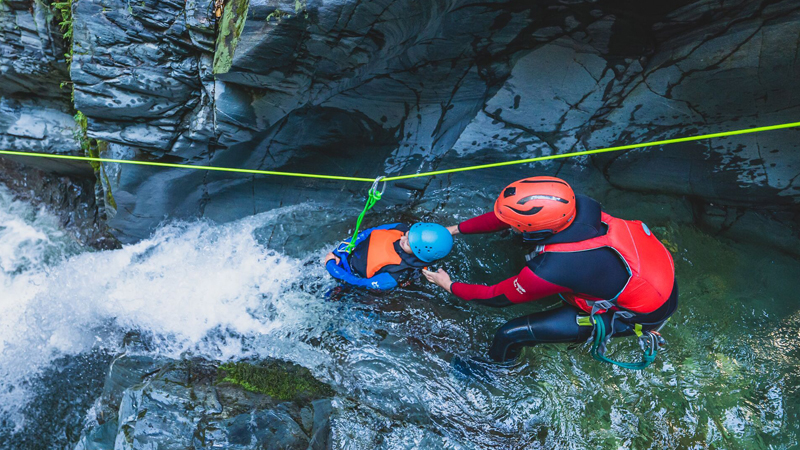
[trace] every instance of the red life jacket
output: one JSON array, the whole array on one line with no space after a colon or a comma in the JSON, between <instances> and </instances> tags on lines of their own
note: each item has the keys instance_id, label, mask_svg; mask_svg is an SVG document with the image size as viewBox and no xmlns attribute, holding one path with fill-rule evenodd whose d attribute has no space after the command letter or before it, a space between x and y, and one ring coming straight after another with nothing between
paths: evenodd
<instances>
[{"instance_id":1,"label":"red life jacket","mask_svg":"<svg viewBox=\"0 0 800 450\"><path fill-rule=\"evenodd\" d=\"M367 278L373 277L379 270L388 265L398 265L402 263L402 257L394 250L394 243L398 241L405 233L398 230L375 230L370 234L370 238L367 255L366 274Z\"/></svg>"},{"instance_id":2,"label":"red life jacket","mask_svg":"<svg viewBox=\"0 0 800 450\"><path fill-rule=\"evenodd\" d=\"M629 274L629 278L625 286L614 299L599 299L581 294L562 294L566 301L587 312L592 313L592 302L599 300L608 300L620 309L643 314L655 311L667 301L672 292L674 281L674 264L670 253L642 222L615 218L603 212L600 220L608 226L608 231L605 235L581 241L571 243L549 244L544 246L543 252L578 252L606 247L616 252L624 262Z\"/></svg>"}]
</instances>

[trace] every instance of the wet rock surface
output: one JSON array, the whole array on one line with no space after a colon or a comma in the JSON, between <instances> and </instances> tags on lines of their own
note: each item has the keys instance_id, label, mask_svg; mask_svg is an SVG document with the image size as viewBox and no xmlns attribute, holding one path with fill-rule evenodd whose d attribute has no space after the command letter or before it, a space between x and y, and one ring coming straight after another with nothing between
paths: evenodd
<instances>
[{"instance_id":1,"label":"wet rock surface","mask_svg":"<svg viewBox=\"0 0 800 450\"><path fill-rule=\"evenodd\" d=\"M208 147L192 143L193 133L201 133L196 137L202 144L214 134L214 125L200 120L210 112L203 106L208 100L203 84L210 74L203 72L211 50L209 42L213 39L213 24L207 17L209 4L205 2L118 2L83 1L74 3L74 52L70 76L75 85L75 106L90 118L91 137L159 152L177 152L190 159Z\"/></svg>"},{"instance_id":2,"label":"wet rock surface","mask_svg":"<svg viewBox=\"0 0 800 450\"><path fill-rule=\"evenodd\" d=\"M62 227L73 236L77 242L98 249L118 248L119 242L109 231L98 207L96 194L103 195L102 191L98 193L91 167L86 164L61 164L46 160L33 161L29 158L0 159L0 182L9 188L18 198L46 208L57 216Z\"/></svg>"},{"instance_id":3,"label":"wet rock surface","mask_svg":"<svg viewBox=\"0 0 800 450\"><path fill-rule=\"evenodd\" d=\"M578 151L795 121L798 116L798 89L788 81L798 76L798 66L786 62L797 54L797 45L792 43L789 57L777 50L781 42L797 42L799 6L795 1L764 4L741 2L720 10L711 2L699 2L678 9L649 27L635 27L628 17L607 13L587 27L560 37L522 57L501 90L486 105L456 143L453 150L461 157L486 149L521 157L534 149L537 155ZM796 131L788 131L689 143L591 157L592 162L612 184L625 189L675 193L722 203L794 208L798 201L800 161L794 144Z\"/></svg>"},{"instance_id":4,"label":"wet rock surface","mask_svg":"<svg viewBox=\"0 0 800 450\"><path fill-rule=\"evenodd\" d=\"M317 2L227 1L216 16L213 1L127 3L115 0L82 0L73 6L74 55L69 75L75 87L74 107L88 116L88 136L110 142L103 156L194 164L370 177L499 161L794 121L798 116L798 47L800 4L795 0L755 2L673 1L650 6L633 2L540 2L534 5L512 1L349 1ZM689 196L700 205L780 212L791 229L800 199L800 164L794 130L586 157L576 161L586 170L599 171L615 188ZM308 200L359 209L366 184L165 169L106 164L103 187L116 206L108 210L109 225L123 243L145 238L165 218L229 220ZM19 40L7 45L3 58L16 61L4 73L3 107L10 112L0 122L2 144L22 149L70 152L69 108L60 108L64 94L48 88L47 99L18 98L18 93L54 86L61 66L52 22L28 20L45 15L41 6L11 1L2 22L7 42L14 31ZM421 179L395 183L384 198L384 206L424 198L430 187L472 182L463 173L443 180ZM486 175L500 184L529 173L558 174L566 161L553 164L497 169ZM59 70L44 70L31 62L36 56Z\"/></svg>"},{"instance_id":5,"label":"wet rock surface","mask_svg":"<svg viewBox=\"0 0 800 450\"><path fill-rule=\"evenodd\" d=\"M61 83L69 80L65 58L66 48L49 2L19 1L10 1L0 4L0 147L4 150L69 154L75 154L81 148L72 136L75 126L71 111L70 90L61 88ZM29 165L39 166L39 161L28 161Z\"/></svg>"},{"instance_id":6,"label":"wet rock surface","mask_svg":"<svg viewBox=\"0 0 800 450\"><path fill-rule=\"evenodd\" d=\"M60 89L60 83L68 79L64 57L66 49L49 1L8 0L0 4L0 81L0 91L3 97L24 94L69 100L69 91Z\"/></svg>"},{"instance_id":7,"label":"wet rock surface","mask_svg":"<svg viewBox=\"0 0 800 450\"><path fill-rule=\"evenodd\" d=\"M65 55L69 49L58 24L61 19L51 1L9 1L0 3L0 150L68 155L83 155L71 99L71 90ZM20 198L46 207L59 216L62 225L81 243L97 248L113 248L119 243L107 231L103 205L98 206L96 194L103 200L103 191L96 192L95 177L91 166L82 162L37 158L2 156L0 160L0 181L11 189Z\"/></svg>"},{"instance_id":8,"label":"wet rock surface","mask_svg":"<svg viewBox=\"0 0 800 450\"><path fill-rule=\"evenodd\" d=\"M290 399L280 399L245 389L239 385L222 380L217 364L201 360L186 360L180 361L158 360L148 356L130 356L122 355L112 362L101 397L96 402L94 423L85 431L75 449L80 450L161 448L165 449L204 448L224 448L241 450L267 448L296 449L324 449L329 447L331 400L316 393L301 393ZM271 362L285 377L300 370L290 363Z\"/></svg>"}]
</instances>

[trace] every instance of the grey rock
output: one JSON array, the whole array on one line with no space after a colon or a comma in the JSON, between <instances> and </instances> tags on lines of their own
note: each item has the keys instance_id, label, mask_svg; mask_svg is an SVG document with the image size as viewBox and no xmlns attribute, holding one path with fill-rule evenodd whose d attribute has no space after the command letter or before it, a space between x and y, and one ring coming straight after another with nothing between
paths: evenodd
<instances>
[{"instance_id":1,"label":"grey rock","mask_svg":"<svg viewBox=\"0 0 800 450\"><path fill-rule=\"evenodd\" d=\"M174 24L163 35L149 32L166 15L180 22L180 11L162 7L158 14L144 10L135 14L103 12L99 4L86 1L76 12L76 40L90 49L75 57L72 73L76 86L76 106L90 117L90 135L129 147L134 155L142 155L141 150L211 165L310 172L329 172L332 166L352 175L373 176L430 166L430 155L448 148L510 66L505 52L529 21L525 15L509 16L501 10L471 1L448 6L439 2L380 2L367 5L345 2L299 4L250 3L247 18L229 66L209 84L209 55ZM224 174L163 171L126 167L118 169L119 179L113 190L119 208L110 225L125 242L145 237L164 216L181 218L202 217L225 221L314 197L325 202L351 202L358 188L330 182L299 182ZM132 64L154 68L159 77L149 80L131 78ZM157 192L144 212L133 200L148 192ZM386 197L389 202L407 201L411 192L398 192ZM173 88L174 80L182 81L183 90ZM178 54L175 41L188 51ZM181 192L175 198L163 192ZM136 34L136 41L123 33ZM116 18L111 24L104 16Z\"/></svg>"},{"instance_id":2,"label":"grey rock","mask_svg":"<svg viewBox=\"0 0 800 450\"><path fill-rule=\"evenodd\" d=\"M83 151L76 136L77 128L71 103L69 84L62 88L60 84L70 80L64 55L67 51L49 1L9 1L0 3L0 149L21 152L49 153L63 155L82 155ZM103 202L104 194L101 189L99 197L95 197L94 174L91 166L83 162L27 157L0 157L0 180L21 198L46 206L60 218L62 225L82 243L101 248L115 247L118 242L108 234L104 223Z\"/></svg>"},{"instance_id":3,"label":"grey rock","mask_svg":"<svg viewBox=\"0 0 800 450\"><path fill-rule=\"evenodd\" d=\"M329 419L332 413L331 399L302 397L291 401L275 400L266 395L250 392L229 383L219 383L215 364L201 360L165 362L148 357L122 355L114 360L107 375L104 392L94 409L113 411L117 414L106 421L99 420L84 431L75 450L126 449L146 449L225 448L235 450L252 450L264 448L297 449L324 449L329 447L330 435Z\"/></svg>"},{"instance_id":4,"label":"grey rock","mask_svg":"<svg viewBox=\"0 0 800 450\"><path fill-rule=\"evenodd\" d=\"M5 1L0 4L0 96L4 97L18 95L34 95L39 98L47 97L69 100L69 90L62 90L59 84L69 80L64 55L67 51L49 5L49 1Z\"/></svg>"},{"instance_id":5,"label":"grey rock","mask_svg":"<svg viewBox=\"0 0 800 450\"><path fill-rule=\"evenodd\" d=\"M0 3L0 149L14 151L67 154L79 154L80 146L73 136L76 128L71 109L69 87L61 88L61 84L69 80L64 55L66 49L48 2L9 1ZM26 159L24 164L63 175L73 174L74 164L61 164L35 159Z\"/></svg>"},{"instance_id":6,"label":"grey rock","mask_svg":"<svg viewBox=\"0 0 800 450\"><path fill-rule=\"evenodd\" d=\"M202 104L204 98L201 94L204 79L202 53L208 51L207 35L211 24L198 14L198 10L208 11L208 2L177 3L169 1L117 2L83 1L74 5L74 53L70 74L75 87L75 106L90 118L90 136L112 142L168 152L172 150L182 133L191 132L195 109ZM212 136L213 129L207 128L206 137Z\"/></svg>"},{"instance_id":7,"label":"grey rock","mask_svg":"<svg viewBox=\"0 0 800 450\"><path fill-rule=\"evenodd\" d=\"M797 63L800 20L797 0L769 2L676 1L615 7L615 2L543 2L527 5L509 1L390 1L228 1L221 19L215 20L213 2L82 0L74 6L74 56L70 75L75 85L75 106L89 117L89 136L109 141L109 156L217 166L372 177L561 153L797 120L798 107ZM380 207L422 200L443 186L497 184L534 173L587 173L594 170L619 189L687 195L702 202L772 211L796 211L800 196L800 163L794 131L785 131L611 154L432 179L415 179L393 184ZM207 218L222 222L308 200L358 210L367 184L104 164L100 177L108 223L122 242L139 241L164 219ZM42 100L32 105L16 98L4 102L13 118L0 123L0 139L17 148L67 148L67 134L56 134L57 124L67 125L65 110ZM16 54L44 55L48 26L31 25L21 2L11 2L15 22L3 18L5 30L16 30L24 45L8 46ZM6 73L29 73L28 79L40 79L30 64Z\"/></svg>"},{"instance_id":8,"label":"grey rock","mask_svg":"<svg viewBox=\"0 0 800 450\"><path fill-rule=\"evenodd\" d=\"M63 101L44 98L29 98L25 99L10 97L0 97L0 149L25 152L68 154L80 154L80 145L75 137L76 125L74 118L69 112ZM48 162L42 161L40 167ZM87 168L91 167L84 163Z\"/></svg>"},{"instance_id":9,"label":"grey rock","mask_svg":"<svg viewBox=\"0 0 800 450\"><path fill-rule=\"evenodd\" d=\"M112 420L99 425L89 433L82 436L76 445L74 450L114 450L114 443L117 431L118 425L116 420Z\"/></svg>"},{"instance_id":10,"label":"grey rock","mask_svg":"<svg viewBox=\"0 0 800 450\"><path fill-rule=\"evenodd\" d=\"M80 243L99 249L116 248L120 243L109 233L104 221L99 215L99 210L96 202L94 177L90 166L85 163L71 165L44 160L25 158L0 158L0 182L9 188L17 197L38 206L44 206L58 217L61 226Z\"/></svg>"},{"instance_id":11,"label":"grey rock","mask_svg":"<svg viewBox=\"0 0 800 450\"><path fill-rule=\"evenodd\" d=\"M628 141L649 141L681 136L783 123L795 121L800 110L797 100L800 87L790 81L800 76L800 66L785 63L800 51L797 38L800 33L800 5L790 0L767 5L740 1L717 12L716 20L702 27L689 29L683 24L698 21L714 3L701 2L676 12L653 28L663 43L660 50L650 60L642 73L620 92L618 106L601 117L602 126L596 128L586 141L588 147L622 144L621 136ZM795 131L787 130L754 135L670 146L659 152L632 151L624 154L597 158L612 183L623 188L656 190L700 197L707 201L771 208L796 208L800 198L800 157Z\"/></svg>"},{"instance_id":12,"label":"grey rock","mask_svg":"<svg viewBox=\"0 0 800 450\"><path fill-rule=\"evenodd\" d=\"M745 207L740 207L702 203L696 207L697 222L710 232L741 242L747 242L777 248L789 254L800 256L800 219L798 211L779 211L757 212Z\"/></svg>"}]
</instances>

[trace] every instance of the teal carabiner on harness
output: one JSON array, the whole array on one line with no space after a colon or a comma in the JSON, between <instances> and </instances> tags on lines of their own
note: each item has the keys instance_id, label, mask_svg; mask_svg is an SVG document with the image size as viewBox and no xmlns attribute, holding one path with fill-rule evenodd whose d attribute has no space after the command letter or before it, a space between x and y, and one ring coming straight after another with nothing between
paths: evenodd
<instances>
[{"instance_id":1,"label":"teal carabiner on harness","mask_svg":"<svg viewBox=\"0 0 800 450\"><path fill-rule=\"evenodd\" d=\"M349 253L354 249L361 223L367 211L371 209L381 198L386 186L386 181L383 185L379 193L377 189L379 182L386 177L380 176L375 179L372 186L369 191L367 201L364 208L358 217L357 220L353 235L349 243L342 251Z\"/></svg>"},{"instance_id":2,"label":"teal carabiner on harness","mask_svg":"<svg viewBox=\"0 0 800 450\"><path fill-rule=\"evenodd\" d=\"M660 343L658 337L652 332L641 333L639 325L637 332L639 336L640 342L646 341L646 345L643 348L643 360L637 363L622 362L613 360L605 356L605 352L601 349L606 339L606 330L604 322L601 317L598 321L593 314L589 317L594 326L594 339L590 353L595 360L616 365L622 368L632 370L642 370L648 367L655 359L657 355Z\"/></svg>"}]
</instances>

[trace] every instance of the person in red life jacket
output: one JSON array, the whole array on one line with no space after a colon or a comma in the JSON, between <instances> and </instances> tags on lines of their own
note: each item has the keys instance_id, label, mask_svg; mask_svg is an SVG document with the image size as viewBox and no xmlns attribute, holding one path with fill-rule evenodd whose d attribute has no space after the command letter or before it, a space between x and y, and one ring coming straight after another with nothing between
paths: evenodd
<instances>
[{"instance_id":1,"label":"person in red life jacket","mask_svg":"<svg viewBox=\"0 0 800 450\"><path fill-rule=\"evenodd\" d=\"M432 223L417 223L410 227L401 223L394 223L367 229L358 234L352 252L348 253L344 250L350 242L343 242L333 251L326 256L324 263L327 270L336 279L350 285L383 290L393 289L409 280L422 269L431 263L446 256L454 245L451 233L443 226Z\"/></svg>"},{"instance_id":2,"label":"person in red life jacket","mask_svg":"<svg viewBox=\"0 0 800 450\"><path fill-rule=\"evenodd\" d=\"M558 178L541 176L520 180L506 187L496 200L493 211L470 219L447 229L453 234L478 234L510 229L520 236L524 242L535 246L528 256L526 265L518 274L492 286L454 282L444 270L422 272L427 279L463 300L477 302L490 307L502 307L536 300L558 294L564 302L560 307L511 320L497 330L489 354L493 360L500 362L516 358L523 347L544 343L564 343L585 341L591 336L592 326L583 326L587 313L601 319L614 337L630 335L637 331L655 330L665 322L677 307L678 291L672 257L668 251L643 222L616 218L604 212L598 202L586 196L575 195L568 183Z\"/></svg>"}]
</instances>

